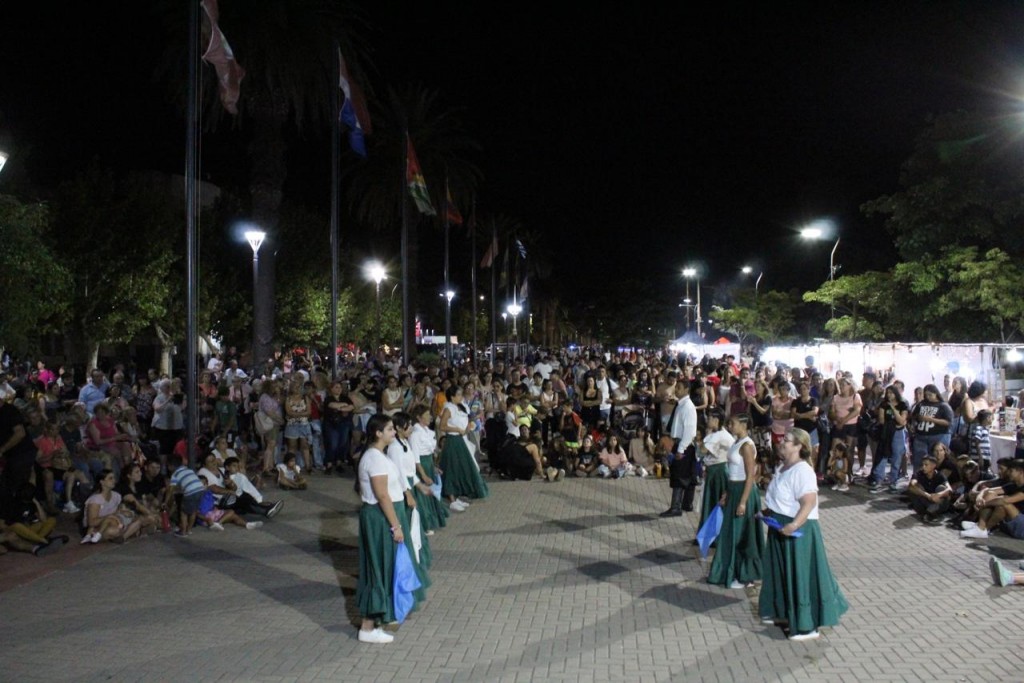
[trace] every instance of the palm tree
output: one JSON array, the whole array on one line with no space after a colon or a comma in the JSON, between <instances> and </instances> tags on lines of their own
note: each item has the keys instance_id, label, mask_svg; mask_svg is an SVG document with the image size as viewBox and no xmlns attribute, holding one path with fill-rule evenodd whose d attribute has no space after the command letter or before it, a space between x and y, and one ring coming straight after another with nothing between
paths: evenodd
<instances>
[{"instance_id":1,"label":"palm tree","mask_svg":"<svg viewBox=\"0 0 1024 683\"><path fill-rule=\"evenodd\" d=\"M337 93L337 49L340 45L355 76L360 77L358 62L368 63L357 32L366 26L358 9L347 2L336 3L319 0L248 0L244 2L222 2L219 23L246 75L242 82L238 119L231 122L247 139L249 211L253 222L268 235L260 254L259 281L256 285L255 336L258 348L253 349L253 363L268 357L274 336L274 257L282 236L277 234L286 176L289 133L301 135L311 129L323 129L332 118L333 103ZM165 0L158 9L170 33L169 48L159 75L172 85L178 100L184 103L186 51L186 4ZM204 104L203 118L207 128L223 128L228 119L220 105L214 73L208 68L204 72L202 100Z\"/></svg>"},{"instance_id":2,"label":"palm tree","mask_svg":"<svg viewBox=\"0 0 1024 683\"><path fill-rule=\"evenodd\" d=\"M437 227L443 223L444 180L447 175L453 196L468 196L473 193L482 177L482 173L469 157L481 148L467 133L458 116L459 110L442 108L438 91L413 84L400 91L389 90L388 103L370 101L375 133L369 140L367 162L347 171L349 200L358 219L378 231L394 234L401 230L402 202L410 201L405 181L405 158L406 130L412 140L434 205L438 210ZM410 311L417 311L418 259L419 228L422 216L411 205L408 211L409 268L402 276L409 279ZM413 326L414 319L406 322Z\"/></svg>"}]
</instances>

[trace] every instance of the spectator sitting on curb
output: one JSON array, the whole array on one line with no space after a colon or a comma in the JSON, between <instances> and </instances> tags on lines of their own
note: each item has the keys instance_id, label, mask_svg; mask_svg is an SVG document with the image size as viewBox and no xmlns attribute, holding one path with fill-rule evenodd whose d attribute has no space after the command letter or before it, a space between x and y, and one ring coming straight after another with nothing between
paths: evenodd
<instances>
[{"instance_id":1,"label":"spectator sitting on curb","mask_svg":"<svg viewBox=\"0 0 1024 683\"><path fill-rule=\"evenodd\" d=\"M57 522L56 518L47 516L41 504L35 497L35 485L26 482L21 485L13 495L8 493L6 488L2 489L4 497L0 522L0 541L17 551L30 552L38 557L44 556L60 549L68 540L68 536L52 534Z\"/></svg>"},{"instance_id":2,"label":"spectator sitting on curb","mask_svg":"<svg viewBox=\"0 0 1024 683\"><path fill-rule=\"evenodd\" d=\"M212 484L204 474L198 478L208 487L203 493L198 506L198 514L212 531L225 531L224 525L228 523L244 527L248 530L256 529L262 526L262 522L246 522L242 517L232 510L218 509L214 493L211 488Z\"/></svg>"}]
</instances>

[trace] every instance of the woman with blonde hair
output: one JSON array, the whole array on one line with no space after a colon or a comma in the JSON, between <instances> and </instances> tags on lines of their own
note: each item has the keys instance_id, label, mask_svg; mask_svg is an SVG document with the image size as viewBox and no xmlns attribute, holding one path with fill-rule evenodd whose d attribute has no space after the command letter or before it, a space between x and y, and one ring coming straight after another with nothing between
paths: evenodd
<instances>
[{"instance_id":1,"label":"woman with blonde hair","mask_svg":"<svg viewBox=\"0 0 1024 683\"><path fill-rule=\"evenodd\" d=\"M808 461L811 456L811 441L806 431L794 428L787 431L780 446L782 461L766 492L764 516L772 518L775 523L770 527L763 563L763 582L759 599L759 613L762 623L781 625L789 630L791 641L816 640L820 626L834 626L848 609L848 604L830 569L818 520L819 516L816 476Z\"/></svg>"}]
</instances>

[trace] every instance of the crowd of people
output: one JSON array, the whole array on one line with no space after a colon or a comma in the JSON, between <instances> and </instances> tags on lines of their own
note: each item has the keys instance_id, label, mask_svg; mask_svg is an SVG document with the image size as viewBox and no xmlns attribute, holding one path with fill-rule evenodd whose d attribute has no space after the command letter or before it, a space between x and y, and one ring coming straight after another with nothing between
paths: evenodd
<instances>
[{"instance_id":1,"label":"crowd of people","mask_svg":"<svg viewBox=\"0 0 1024 683\"><path fill-rule=\"evenodd\" d=\"M180 379L120 365L91 371L82 385L71 370L51 371L41 362L0 378L0 452L3 468L1 548L46 555L70 541L56 530L59 514L77 521L83 543L121 542L162 529L187 539L197 526L219 532L230 526L254 530L280 510L283 502L264 500L268 486L284 495L307 488L310 476L355 476L363 504L360 608L364 616L360 639L385 643L393 637L378 627L394 616L380 602L390 589L377 581L391 570L381 563L383 549L409 535L424 592L431 558L428 538L489 493L486 477L556 483L572 477L667 479L672 496L663 517L677 517L700 507L699 528L717 505L727 514L708 580L738 589L763 579L765 562L789 566L793 553L762 532L759 516L768 514L793 531L815 522L804 550L824 560L817 520L817 487L826 486L841 494L863 485L873 494L902 495L923 524L951 523L967 538L983 538L996 530L1024 539L1024 461L1007 458L993 475L988 434L994 412L983 384L956 378L908 391L898 378L865 371L858 382L849 371L827 377L808 359L805 368L786 368L722 358L580 352L535 353L514 362L419 366L388 357L349 359L334 377L320 357L280 352L259 368L242 369L232 349L213 356L200 374L195 394L199 456L190 468L185 433L188 401ZM802 625L792 635L807 638L846 609L840 591L828 584L821 591L832 596L827 617L811 619L762 606L762 617ZM1008 584L1016 577L995 559L992 573ZM785 505L771 488L791 479ZM794 468L800 477L778 477Z\"/></svg>"}]
</instances>

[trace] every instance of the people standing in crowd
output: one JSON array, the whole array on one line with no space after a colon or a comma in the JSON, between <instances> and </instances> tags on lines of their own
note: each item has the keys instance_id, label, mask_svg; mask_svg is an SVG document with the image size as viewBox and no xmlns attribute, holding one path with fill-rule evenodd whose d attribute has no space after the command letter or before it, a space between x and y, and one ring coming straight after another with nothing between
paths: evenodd
<instances>
[{"instance_id":1,"label":"people standing in crowd","mask_svg":"<svg viewBox=\"0 0 1024 683\"><path fill-rule=\"evenodd\" d=\"M343 464L352 465L351 451L354 405L348 395L347 384L339 379L333 379L329 386L324 400L323 421L323 431L325 446L324 469L326 474L336 473L341 475Z\"/></svg>"},{"instance_id":2,"label":"people standing in crowd","mask_svg":"<svg viewBox=\"0 0 1024 683\"><path fill-rule=\"evenodd\" d=\"M708 413L705 435L702 442L704 449L703 463L704 467L704 481L700 519L696 529L700 529L713 509L727 492L729 479L727 468L728 455L736 441L736 437L726 428L726 422L721 410L713 410Z\"/></svg>"},{"instance_id":3,"label":"people standing in crowd","mask_svg":"<svg viewBox=\"0 0 1024 683\"><path fill-rule=\"evenodd\" d=\"M891 385L884 389L884 402L878 407L877 420L881 427L881 434L878 442L877 453L873 452L874 465L872 469L873 484L870 491L877 493L883 491L888 480L888 491L895 493L900 475L901 464L907 448L907 437L906 428L909 418L909 408L896 385ZM890 468L887 481L885 467L886 462Z\"/></svg>"},{"instance_id":4,"label":"people standing in crowd","mask_svg":"<svg viewBox=\"0 0 1024 683\"><path fill-rule=\"evenodd\" d=\"M442 494L449 502L452 511L464 512L470 504L462 498L483 499L489 495L488 485L482 479L474 453L470 449L470 442L465 437L474 426L469 423L468 409L463 404L462 389L456 385L447 387L446 394L447 401L442 409L438 424L438 431L444 440L440 460L440 468L443 474L442 481Z\"/></svg>"},{"instance_id":5,"label":"people standing in crowd","mask_svg":"<svg viewBox=\"0 0 1024 683\"><path fill-rule=\"evenodd\" d=\"M763 515L772 517L782 528L770 528L763 558L763 581L759 597L758 610L762 623L781 625L788 629L790 641L802 641L818 639L820 627L836 625L848 608L848 604L830 569L819 524L818 491L815 473L809 462L811 455L810 435L796 427L787 432L780 446L781 463L766 492Z\"/></svg>"},{"instance_id":6,"label":"people standing in crowd","mask_svg":"<svg viewBox=\"0 0 1024 683\"><path fill-rule=\"evenodd\" d=\"M923 389L923 398L912 408L911 421L914 429L912 439L912 470L916 472L921 468L924 457L930 453L936 443L941 443L948 447L951 439L950 431L954 418L953 410L942 398L937 386L929 383Z\"/></svg>"},{"instance_id":7,"label":"people standing in crowd","mask_svg":"<svg viewBox=\"0 0 1024 683\"><path fill-rule=\"evenodd\" d=\"M833 424L834 439L844 441L847 447L848 456L846 460L847 468L847 483L851 481L856 474L863 474L866 461L866 452L858 447L859 429L858 425L863 406L860 394L856 392L851 379L844 376L838 382L839 392L833 399L831 417ZM859 459L859 463L855 471L854 462L855 452Z\"/></svg>"}]
</instances>

